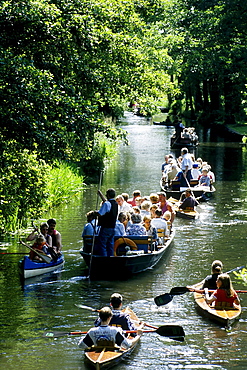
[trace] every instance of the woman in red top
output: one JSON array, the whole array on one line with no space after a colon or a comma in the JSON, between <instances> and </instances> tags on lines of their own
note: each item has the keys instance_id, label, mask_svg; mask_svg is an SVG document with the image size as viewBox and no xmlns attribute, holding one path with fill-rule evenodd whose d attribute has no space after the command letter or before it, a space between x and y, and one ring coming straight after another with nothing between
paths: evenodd
<instances>
[{"instance_id":1,"label":"woman in red top","mask_svg":"<svg viewBox=\"0 0 247 370\"><path fill-rule=\"evenodd\" d=\"M208 288L204 288L205 294L205 300L206 300L208 304L215 302L215 306L220 305L224 302L228 303L230 307L233 307L240 304L240 301L237 294L233 288L232 285L230 277L228 274L220 274L218 277L216 282L217 288L212 294L210 297L208 294Z\"/></svg>"}]
</instances>

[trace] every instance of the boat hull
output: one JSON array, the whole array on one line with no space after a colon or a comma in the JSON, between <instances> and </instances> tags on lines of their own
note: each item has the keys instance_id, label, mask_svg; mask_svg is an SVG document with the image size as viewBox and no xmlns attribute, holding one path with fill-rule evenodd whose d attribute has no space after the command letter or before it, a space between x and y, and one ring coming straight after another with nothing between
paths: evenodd
<instances>
[{"instance_id":1,"label":"boat hull","mask_svg":"<svg viewBox=\"0 0 247 370\"><path fill-rule=\"evenodd\" d=\"M204 298L204 295L194 292L194 297L197 309L200 314L217 323L226 327L228 327L236 321L240 317L241 313L241 307L240 305L238 309L216 309L213 307L207 304ZM194 287L198 289L202 288L203 281L194 286Z\"/></svg>"},{"instance_id":2,"label":"boat hull","mask_svg":"<svg viewBox=\"0 0 247 370\"><path fill-rule=\"evenodd\" d=\"M87 253L80 249L80 253L90 270L90 279L107 280L121 280L126 279L131 276L142 272L155 266L160 260L168 250L173 240L176 231L172 231L169 239L156 251L145 253L140 254L126 255L106 257L95 255L91 256L91 253Z\"/></svg>"},{"instance_id":3,"label":"boat hull","mask_svg":"<svg viewBox=\"0 0 247 370\"><path fill-rule=\"evenodd\" d=\"M48 264L43 262L37 262L30 260L28 256L26 256L21 260L19 264L20 270L21 275L26 279L27 278L33 277L54 271L63 267L65 261L63 255L61 255L56 262L52 261Z\"/></svg>"},{"instance_id":4,"label":"boat hull","mask_svg":"<svg viewBox=\"0 0 247 370\"><path fill-rule=\"evenodd\" d=\"M194 197L198 198L203 196L204 197L207 199L210 199L213 195L213 194L216 190L214 186L209 187L201 186L194 186L196 187L190 186L190 188L193 193ZM177 200L179 200L182 194L188 187L180 187L179 190L172 190L171 188L164 186L164 184L162 178L160 180L160 189L166 193L167 200L169 198L173 198Z\"/></svg>"},{"instance_id":5,"label":"boat hull","mask_svg":"<svg viewBox=\"0 0 247 370\"><path fill-rule=\"evenodd\" d=\"M135 342L131 348L125 349L105 347L97 347L95 350L94 347L85 352L85 362L93 368L98 370L101 369L108 369L116 365L132 352L136 347L140 340L141 336L137 336ZM136 323L140 321L133 311L127 307L127 308L123 310L124 313L128 313L131 319L136 321ZM131 339L130 335L128 338Z\"/></svg>"}]
</instances>

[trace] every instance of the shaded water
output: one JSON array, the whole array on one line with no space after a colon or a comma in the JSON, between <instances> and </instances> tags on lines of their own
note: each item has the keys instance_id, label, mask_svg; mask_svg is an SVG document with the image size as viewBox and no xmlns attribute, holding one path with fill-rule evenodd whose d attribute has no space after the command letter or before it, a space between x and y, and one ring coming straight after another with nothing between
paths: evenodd
<instances>
[{"instance_id":1,"label":"shaded water","mask_svg":"<svg viewBox=\"0 0 247 370\"><path fill-rule=\"evenodd\" d=\"M144 334L139 345L131 356L118 366L118 370L147 369L228 369L246 370L247 366L246 348L247 342L247 295L241 294L243 312L241 320L228 332L198 315L195 309L192 294L187 294L175 297L169 305L158 308L154 305L153 297L168 291L174 286L182 286L198 282L209 272L211 263L214 259L222 259L226 271L246 263L245 250L247 223L247 208L246 203L247 191L245 183L246 151L237 144L220 142L214 143L208 142L200 145L195 154L208 161L212 166L217 178L215 197L210 202L201 204L199 208L200 218L195 221L175 219L176 234L171 250L155 268L125 281L119 281L117 275L115 281L91 282L82 277L84 263L78 252L82 244L81 233L86 220L85 213L96 206L96 195L97 185L88 187L81 195L52 213L56 219L63 238L63 249L66 261L64 270L60 273L30 279L22 286L19 279L17 264L21 256L0 254L0 368L13 369L85 369L82 352L77 347L78 336L63 336L56 339L50 339L42 336L45 331L65 331L86 330L90 328L96 316L94 312L77 309L73 304L78 303L95 308L99 308L108 303L110 295L116 291L124 295L124 303L134 309L138 316L147 323L158 326L170 322L182 325L187 336L182 344L154 334ZM144 119L128 115L124 127L129 133L130 146L122 146L117 157L107 170L103 178L102 191L113 186L118 193L125 192L131 194L133 190L140 189L144 195L159 190L160 167L165 154L170 152L169 143L173 128L152 126ZM8 247L7 251L26 250L18 246L15 237L3 240L2 246ZM246 289L242 282L235 279L232 273L235 289Z\"/></svg>"}]
</instances>

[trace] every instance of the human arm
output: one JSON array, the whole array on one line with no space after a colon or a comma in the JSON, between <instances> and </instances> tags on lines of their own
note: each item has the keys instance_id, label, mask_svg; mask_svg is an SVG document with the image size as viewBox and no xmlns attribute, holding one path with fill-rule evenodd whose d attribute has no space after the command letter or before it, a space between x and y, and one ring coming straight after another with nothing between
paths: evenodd
<instances>
[{"instance_id":1,"label":"human arm","mask_svg":"<svg viewBox=\"0 0 247 370\"><path fill-rule=\"evenodd\" d=\"M26 239L27 241L31 241L35 239L38 235L37 232L38 234L38 228L35 227L31 234L30 233Z\"/></svg>"},{"instance_id":2,"label":"human arm","mask_svg":"<svg viewBox=\"0 0 247 370\"><path fill-rule=\"evenodd\" d=\"M87 335L85 337L81 337L78 343L78 346L83 349L89 348L94 344L93 341L90 336L88 332Z\"/></svg>"}]
</instances>

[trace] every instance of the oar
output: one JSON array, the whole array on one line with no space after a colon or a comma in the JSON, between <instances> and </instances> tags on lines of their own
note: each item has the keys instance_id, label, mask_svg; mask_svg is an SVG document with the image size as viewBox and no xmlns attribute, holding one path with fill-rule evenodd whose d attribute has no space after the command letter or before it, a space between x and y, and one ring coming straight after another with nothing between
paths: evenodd
<instances>
[{"instance_id":1,"label":"oar","mask_svg":"<svg viewBox=\"0 0 247 370\"><path fill-rule=\"evenodd\" d=\"M158 296L154 298L155 303L158 307L159 306L165 305L172 301L173 297L176 295L181 295L191 291L190 290L190 289L186 287L175 287L171 289L169 293L166 293ZM231 270L226 272L228 274L234 271L237 271L244 268L245 266L244 264L243 266L237 267ZM235 291L238 293L244 293L247 291ZM202 290L201 292L203 293L204 291ZM213 289L212 292L214 291Z\"/></svg>"},{"instance_id":2,"label":"oar","mask_svg":"<svg viewBox=\"0 0 247 370\"><path fill-rule=\"evenodd\" d=\"M156 333L160 335L161 336L170 337L168 338L176 340L180 341L184 341L185 333L182 327L178 325L163 325L154 330L142 330L143 333ZM51 338L63 336L68 335L83 335L88 333L85 331L77 331L75 332L47 332L43 334L44 337L48 337ZM124 334L130 334L139 332L136 330L126 330L128 331L123 331Z\"/></svg>"},{"instance_id":3,"label":"oar","mask_svg":"<svg viewBox=\"0 0 247 370\"><path fill-rule=\"evenodd\" d=\"M36 249L34 249L22 241L20 239L20 243L22 244L37 254L44 262L49 263L51 262L51 258L48 256L38 252Z\"/></svg>"},{"instance_id":4,"label":"oar","mask_svg":"<svg viewBox=\"0 0 247 370\"><path fill-rule=\"evenodd\" d=\"M79 304L75 304L75 306L79 308L88 310L92 312L98 312L101 310L95 309L93 308L88 306ZM148 327L155 329L158 329L158 327L145 323L145 326ZM141 324L141 322L136 320L131 320L131 321Z\"/></svg>"}]
</instances>

